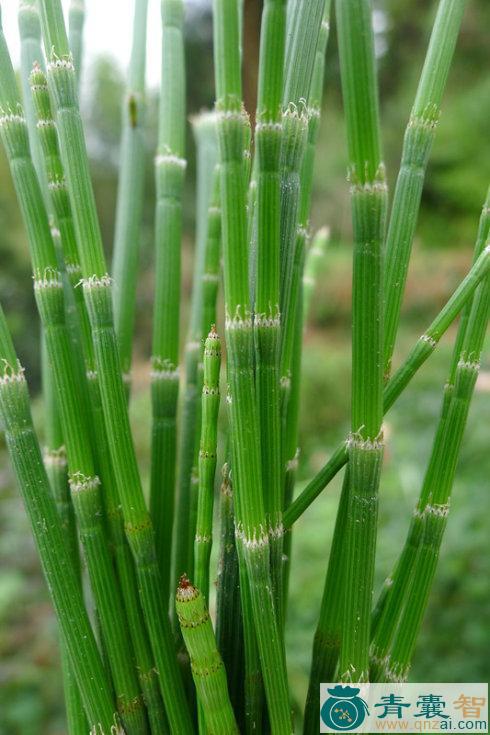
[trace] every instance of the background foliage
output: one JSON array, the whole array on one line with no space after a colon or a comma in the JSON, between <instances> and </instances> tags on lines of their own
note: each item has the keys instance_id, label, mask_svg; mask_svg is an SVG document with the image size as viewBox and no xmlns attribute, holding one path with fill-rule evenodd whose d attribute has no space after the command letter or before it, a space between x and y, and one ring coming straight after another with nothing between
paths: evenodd
<instances>
[{"instance_id":1,"label":"background foliage","mask_svg":"<svg viewBox=\"0 0 490 735\"><path fill-rule=\"evenodd\" d=\"M490 78L488 71L490 8L487 0L469 0L425 186L397 353L402 357L461 279L468 265L480 209L490 177L490 148L487 143L490 114ZM488 419L490 408L490 363L487 348L466 433L441 562L411 676L413 681L487 681L490 671L488 660L490 615L488 533L490 458L488 450ZM346 158L334 26L328 50L324 111L317 157L312 224L331 226L332 242L314 299L304 355L300 480L304 481L317 470L348 429L350 370L350 212L345 175ZM0 735L54 735L64 731L59 677L56 628L28 528L2 445L0 456ZM387 418L388 447L381 489L378 584L387 573L400 548L421 482L437 417L454 334L453 329ZM376 3L375 26L379 66L385 157L390 184L396 176L403 134L421 66L435 4L420 0L382 0ZM339 481L300 520L294 542L288 630L289 663L293 694L300 703L304 698L313 632L316 622L339 489ZM26 242L6 163L0 152L0 294L34 395L39 387L38 325L32 292ZM87 70L83 102L98 208L107 250L111 249L117 177L120 107L125 72L110 58L102 57ZM156 143L156 96L152 91L149 104L147 176L136 334L135 394L132 411L138 450L145 477L149 456L149 403L147 382L152 300L152 223L154 192L152 159ZM187 21L188 108L191 114L213 103L210 9L204 4L191 6ZM249 109L253 111L256 74L253 61L256 54L260 0L247 0L245 30L246 57L245 88ZM194 212L194 152L189 132L185 207L184 295L190 290ZM36 418L42 424L42 407L36 398Z\"/></svg>"}]
</instances>

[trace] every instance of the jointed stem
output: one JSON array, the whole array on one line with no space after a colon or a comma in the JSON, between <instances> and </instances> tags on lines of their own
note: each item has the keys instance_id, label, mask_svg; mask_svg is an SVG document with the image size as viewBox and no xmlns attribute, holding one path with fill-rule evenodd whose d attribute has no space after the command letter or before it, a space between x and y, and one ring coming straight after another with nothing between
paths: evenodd
<instances>
[{"instance_id":1,"label":"jointed stem","mask_svg":"<svg viewBox=\"0 0 490 735\"><path fill-rule=\"evenodd\" d=\"M385 329L384 359L385 375L389 377L409 262L427 164L439 117L442 98L463 15L466 0L440 0L437 14L409 122L405 134L400 168L396 184L386 240L386 263L384 281L386 299L384 311Z\"/></svg>"},{"instance_id":2,"label":"jointed stem","mask_svg":"<svg viewBox=\"0 0 490 735\"><path fill-rule=\"evenodd\" d=\"M469 272L440 312L417 342L402 365L398 368L385 387L383 395L383 412L386 413L396 401L418 370L433 352L441 338L466 304L483 278L487 275L490 269L490 253L485 249L481 253ZM337 447L330 459L286 510L283 517L285 528L290 528L329 483L348 460L345 441Z\"/></svg>"},{"instance_id":3,"label":"jointed stem","mask_svg":"<svg viewBox=\"0 0 490 735\"><path fill-rule=\"evenodd\" d=\"M91 325L97 371L100 381L104 418L106 424L111 457L128 540L135 560L142 606L159 675L159 680L171 730L180 734L193 731L173 648L169 621L163 612L166 608L156 558L153 529L145 506L129 424L117 344L113 324L110 280L107 275L89 170L84 138L75 90L75 76L69 53L60 0L42 0L41 6L44 43L50 57L48 80L55 104L62 156L71 200L76 203L83 202L83 206L74 206L73 212L83 278L83 288Z\"/></svg>"}]
</instances>

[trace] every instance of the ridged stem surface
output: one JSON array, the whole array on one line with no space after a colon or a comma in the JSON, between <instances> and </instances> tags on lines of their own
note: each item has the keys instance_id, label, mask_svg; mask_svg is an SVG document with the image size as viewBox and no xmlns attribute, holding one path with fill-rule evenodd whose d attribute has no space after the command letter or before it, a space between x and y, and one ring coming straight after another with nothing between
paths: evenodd
<instances>
[{"instance_id":1,"label":"ridged stem surface","mask_svg":"<svg viewBox=\"0 0 490 735\"><path fill-rule=\"evenodd\" d=\"M261 477L259 431L259 422L254 381L254 340L249 288L248 250L246 212L246 185L244 154L247 142L247 122L242 110L242 97L239 42L239 3L226 0L214 0L214 40L221 182L223 261L224 277L229 414L231 423L232 469L236 502L235 506L237 543L240 548L239 558L245 567L268 707L270 726L273 733L291 733L291 722L283 645L275 609L270 570L270 553Z\"/></svg>"},{"instance_id":2,"label":"ridged stem surface","mask_svg":"<svg viewBox=\"0 0 490 735\"><path fill-rule=\"evenodd\" d=\"M190 656L192 672L199 700L205 720L206 731L215 735L238 735L238 729L228 693L226 674L216 643L210 618L203 595L196 587L192 586L187 578L183 577L180 581L176 596L176 609L184 640Z\"/></svg>"},{"instance_id":3,"label":"ridged stem surface","mask_svg":"<svg viewBox=\"0 0 490 735\"><path fill-rule=\"evenodd\" d=\"M386 241L386 258L384 284L386 298L384 310L384 363L385 375L389 376L396 337L413 239L416 227L425 174L439 117L442 98L463 16L466 0L440 0L414 103L404 138L400 167L395 188Z\"/></svg>"},{"instance_id":4,"label":"ridged stem surface","mask_svg":"<svg viewBox=\"0 0 490 735\"><path fill-rule=\"evenodd\" d=\"M470 299L476 288L490 270L490 258L487 250L483 250L466 276L446 304L416 343L405 360L390 379L383 392L383 410L385 414L396 401L418 370L433 352L441 338ZM329 483L347 461L346 445L344 441L336 449L329 460L285 511L283 518L285 528L289 529Z\"/></svg>"},{"instance_id":5,"label":"ridged stem surface","mask_svg":"<svg viewBox=\"0 0 490 735\"><path fill-rule=\"evenodd\" d=\"M204 371L202 394L202 419L199 458L199 475L197 519L194 546L194 573L196 584L200 590L205 600L209 600L209 568L212 543L215 471L216 473L218 429L217 425L220 399L219 381L221 357L221 347L219 338L213 326L205 342L203 359Z\"/></svg>"},{"instance_id":6,"label":"ridged stem surface","mask_svg":"<svg viewBox=\"0 0 490 735\"><path fill-rule=\"evenodd\" d=\"M113 293L114 323L119 346L123 374L129 382L135 314L136 287L138 270L138 260L141 236L140 232L144 190L145 156L145 73L147 13L148 0L135 0L132 46L128 72L128 80L122 110L122 134L114 235L112 274L114 280Z\"/></svg>"},{"instance_id":7,"label":"ridged stem surface","mask_svg":"<svg viewBox=\"0 0 490 735\"><path fill-rule=\"evenodd\" d=\"M197 190L196 199L196 230L190 315L184 356L185 380L181 397L181 417L178 429L178 471L176 495L176 515L188 530L190 536L191 528L186 515L190 506L193 487L192 479L197 474L196 455L199 445L200 423L200 393L199 366L202 356L203 339L209 331L211 324L216 322L216 295L219 279L219 242L220 220L219 200L213 200L213 181L220 176L215 173L217 158L216 118L214 113L206 111L192 119L192 127L196 144ZM177 527L174 540L174 557L177 553L187 574L192 574L190 563L194 561L191 544L177 543L181 530ZM209 252L216 251L217 267L208 270L205 263ZM204 304L214 300L214 304L209 307L213 315L205 327ZM179 573L176 562L172 567L172 585L174 589L178 583ZM177 630L179 624L174 620ZM184 562L183 555L188 558Z\"/></svg>"},{"instance_id":8,"label":"ridged stem surface","mask_svg":"<svg viewBox=\"0 0 490 735\"><path fill-rule=\"evenodd\" d=\"M266 515L270 536L271 570L278 620L282 620L282 513L283 473L281 467L280 400L279 380L280 336L280 199L281 189L280 160L282 125L281 119L286 15L286 4L284 0L266 0L262 11L258 91L255 133L256 160L255 179L257 188L255 215L257 219L254 332L255 338L255 374L261 443L262 483Z\"/></svg>"},{"instance_id":9,"label":"ridged stem surface","mask_svg":"<svg viewBox=\"0 0 490 735\"><path fill-rule=\"evenodd\" d=\"M381 428L382 414L382 364L383 342L382 311L383 301L382 278L382 253L387 192L381 155L377 86L370 0L340 0L336 3L341 77L348 146L354 244L353 287L351 436L348 442L349 466L349 493L344 549L344 606L339 669L340 679L347 681L367 681L369 664L369 637L377 529L377 498L383 451Z\"/></svg>"},{"instance_id":10,"label":"ridged stem surface","mask_svg":"<svg viewBox=\"0 0 490 735\"><path fill-rule=\"evenodd\" d=\"M412 519L406 541L388 584L385 582L380 602L375 611L375 627L371 650L371 669L374 681L406 679L430 593L449 510L450 497L469 408L479 369L480 356L487 327L490 301L490 278L488 271L467 304L471 304L467 318L461 320L454 348L449 378L445 386L441 413L419 500ZM476 264L490 257L490 246L488 242L490 231L490 188L480 220L475 248Z\"/></svg>"},{"instance_id":11,"label":"ridged stem surface","mask_svg":"<svg viewBox=\"0 0 490 735\"><path fill-rule=\"evenodd\" d=\"M115 708L110 687L84 605L80 585L51 490L31 418L28 392L23 370L18 361L8 330L3 312L0 308L0 354L2 361L2 373L0 379L0 407L9 454L29 519L49 591L90 725L100 726L105 735L109 735L114 722Z\"/></svg>"},{"instance_id":12,"label":"ridged stem surface","mask_svg":"<svg viewBox=\"0 0 490 735\"><path fill-rule=\"evenodd\" d=\"M91 325L97 370L99 375L104 416L118 492L124 518L126 534L135 560L142 606L159 675L159 681L171 731L181 733L192 732L192 727L173 647L169 621L162 611L166 609L156 557L153 527L146 509L131 435L112 314L111 282L107 274L89 171L84 137L75 89L75 73L71 62L60 0L41 0L41 12L44 43L49 55L48 80L55 105L61 152L71 200L82 269L84 293Z\"/></svg>"},{"instance_id":13,"label":"ridged stem surface","mask_svg":"<svg viewBox=\"0 0 490 735\"><path fill-rule=\"evenodd\" d=\"M157 555L163 586L163 595L168 596L169 592L175 500L177 408L180 372L179 363L179 335L181 276L182 196L186 162L184 158L185 118L185 81L183 35L183 22L184 8L182 0L161 0L162 24L162 62L159 119L158 146L155 162L156 192L155 234L155 290L153 320L152 359L152 431L150 509L155 529ZM186 551L189 542L185 520L181 517L182 511L179 506L175 523L176 543L174 549L174 560L177 577L186 571L182 566L182 542Z\"/></svg>"}]
</instances>

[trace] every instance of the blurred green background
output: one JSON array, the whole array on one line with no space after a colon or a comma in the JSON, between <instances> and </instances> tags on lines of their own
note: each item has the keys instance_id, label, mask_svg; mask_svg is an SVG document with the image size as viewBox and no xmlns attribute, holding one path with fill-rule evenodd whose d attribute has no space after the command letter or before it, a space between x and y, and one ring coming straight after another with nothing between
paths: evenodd
<instances>
[{"instance_id":1,"label":"blurred green background","mask_svg":"<svg viewBox=\"0 0 490 735\"><path fill-rule=\"evenodd\" d=\"M488 0L473 0L468 4L425 186L396 357L399 361L443 304L469 266L479 213L490 178L490 150L488 139L490 112L490 77L488 70L490 11ZM319 281L305 338L299 486L318 470L348 430L350 370L350 290L351 268L350 213L345 173L346 161L334 21L327 56L324 109L316 165L312 226L330 225L332 240ZM411 675L413 681L487 681L489 673L490 568L488 542L490 455L489 451L490 363L486 349L459 464L450 518L437 576ZM0 735L57 735L64 732L63 707L59 676L56 626L25 517L2 443L0 452ZM377 586L388 573L402 543L423 476L437 418L454 335L452 329L385 421L388 439L381 493ZM403 136L426 47L435 4L426 0L388 0L376 3L374 21L379 67L385 157L390 184L395 181ZM288 659L293 697L300 703L304 700L313 633L317 618L340 484L336 482L299 521L294 539L288 627ZM39 395L38 323L34 306L26 242L5 159L0 152L0 296L34 395L36 420L42 435L42 407ZM110 257L117 178L120 108L125 72L110 57L102 57L85 70L83 109L103 237ZM148 357L151 332L153 181L152 161L156 138L157 96L149 94L147 175L135 349L135 390L131 410L143 476L147 476L149 453ZM189 7L187 25L188 107L190 115L213 104L211 20L206 2ZM195 155L189 128L183 272L183 333L189 298L193 248ZM246 1L244 82L248 109L253 111L260 1Z\"/></svg>"}]
</instances>

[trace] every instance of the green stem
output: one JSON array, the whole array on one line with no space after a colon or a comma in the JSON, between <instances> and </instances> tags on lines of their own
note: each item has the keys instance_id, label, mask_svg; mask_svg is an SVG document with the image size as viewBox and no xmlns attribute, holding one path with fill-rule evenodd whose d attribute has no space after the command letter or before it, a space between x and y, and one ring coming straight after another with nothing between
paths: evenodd
<instances>
[{"instance_id":1,"label":"green stem","mask_svg":"<svg viewBox=\"0 0 490 735\"><path fill-rule=\"evenodd\" d=\"M214 499L214 485L217 457L217 424L220 400L219 381L221 354L221 348L219 338L213 325L204 345L204 376L202 394L202 424L199 457L199 476L197 520L194 547L195 562L194 563L196 583L205 600L209 600L209 566L212 543L213 511Z\"/></svg>"},{"instance_id":2,"label":"green stem","mask_svg":"<svg viewBox=\"0 0 490 735\"><path fill-rule=\"evenodd\" d=\"M204 597L198 589L192 586L187 577L183 576L180 581L176 596L176 609L183 637L190 656L193 677L208 732L214 735L238 735L238 730L228 693L226 674L221 657L217 648L211 622Z\"/></svg>"},{"instance_id":3,"label":"green stem","mask_svg":"<svg viewBox=\"0 0 490 735\"><path fill-rule=\"evenodd\" d=\"M122 112L122 131L120 168L116 209L112 272L114 280L113 295L114 320L119 346L122 369L129 386L135 313L135 304L141 222L143 203L145 162L145 75L147 10L148 0L135 0L132 49L128 72L128 79Z\"/></svg>"},{"instance_id":4,"label":"green stem","mask_svg":"<svg viewBox=\"0 0 490 735\"><path fill-rule=\"evenodd\" d=\"M350 480L349 475L349 468L347 468L344 477L325 580L319 618L314 638L308 690L305 707L304 726L303 731L304 735L312 735L317 732L318 727L319 695L321 682L335 681L342 634L343 610L343 600L339 590L342 586L345 571L343 547L347 524L347 518Z\"/></svg>"},{"instance_id":5,"label":"green stem","mask_svg":"<svg viewBox=\"0 0 490 735\"><path fill-rule=\"evenodd\" d=\"M465 0L440 0L430 41L404 140L400 168L396 184L386 240L386 260L384 282L386 298L384 311L385 333L384 355L385 375L389 376L399 320L412 244L416 226L425 174L440 113L440 107L465 7Z\"/></svg>"},{"instance_id":6,"label":"green stem","mask_svg":"<svg viewBox=\"0 0 490 735\"><path fill-rule=\"evenodd\" d=\"M169 621L162 611L166 609L156 557L153 528L145 505L130 429L112 313L111 283L107 273L88 165L85 143L75 89L75 76L69 53L60 0L42 0L41 5L44 43L49 55L48 80L55 104L62 156L71 200L77 204L73 209L73 213L83 275L83 289L90 320L97 370L100 382L104 417L119 498L124 518L126 533L135 562L143 610L159 676L159 681L171 731L181 734L193 731L174 652Z\"/></svg>"},{"instance_id":7,"label":"green stem","mask_svg":"<svg viewBox=\"0 0 490 735\"><path fill-rule=\"evenodd\" d=\"M469 302L469 313L466 319L461 320L454 348L449 378L445 386L441 414L419 500L410 525L408 536L394 571L384 587L385 591L377 607L371 653L371 668L374 680L392 680L405 677L409 668L418 633L422 622L435 572L449 507L450 496L471 399L479 368L479 360L488 321L488 311L490 303L490 275L486 274ZM480 220L475 248L476 264L490 255L488 240L490 232L490 188Z\"/></svg>"},{"instance_id":8,"label":"green stem","mask_svg":"<svg viewBox=\"0 0 490 735\"><path fill-rule=\"evenodd\" d=\"M219 261L220 219L218 182L219 174L216 170L217 153L216 122L214 113L207 112L194 119L193 126L197 147L197 202L196 247L194 266L191 311L185 354L185 379L179 440L179 471L177 493L176 530L174 544L173 586L177 586L179 575L177 560L188 573L192 573L194 558L193 550L195 527L193 511L197 511L197 492L194 493L194 479L197 475L200 428L200 389L202 385L202 372L200 368L203 340L216 320L216 300L219 277ZM192 544L184 542L192 540Z\"/></svg>"},{"instance_id":9,"label":"green stem","mask_svg":"<svg viewBox=\"0 0 490 735\"><path fill-rule=\"evenodd\" d=\"M383 451L381 428L382 414L382 303L382 251L387 193L381 156L377 86L370 0L338 0L337 15L340 65L349 157L354 240L352 356L352 389L351 436L348 442L349 466L349 481L347 521L343 550L345 557L344 608L339 669L341 679L348 681L366 681L368 676L369 634L377 529L377 498Z\"/></svg>"},{"instance_id":10,"label":"green stem","mask_svg":"<svg viewBox=\"0 0 490 735\"><path fill-rule=\"evenodd\" d=\"M185 104L185 85L183 43L183 0L162 0L162 67L160 101L158 147L155 166L157 196L156 207L156 225L155 290L152 353L152 455L150 502L150 510L155 529L157 556L163 583L163 593L167 598L170 587L170 565L174 508L176 457L176 421L179 381L179 344L182 196L186 162L184 158ZM179 573L183 573L180 545L182 534L188 544L188 534L183 532L181 520L176 520L175 563Z\"/></svg>"},{"instance_id":11,"label":"green stem","mask_svg":"<svg viewBox=\"0 0 490 735\"><path fill-rule=\"evenodd\" d=\"M262 8L258 96L255 133L256 163L255 179L257 186L256 200L257 236L254 325L256 364L255 373L261 442L262 483L266 515L270 536L271 571L278 620L282 620L282 527L283 481L281 465L280 402L279 381L280 335L281 321L279 308L280 296L280 198L281 191L280 158L282 126L281 119L286 13L286 3L282 0L266 0Z\"/></svg>"},{"instance_id":12,"label":"green stem","mask_svg":"<svg viewBox=\"0 0 490 735\"><path fill-rule=\"evenodd\" d=\"M23 370L18 361L7 327L3 310L0 309L0 355L3 367L0 379L0 406L9 454L29 519L51 598L55 609L62 635L90 725L101 729L105 735L109 735L115 720L115 710L110 688L82 599L81 589L50 488L31 418L28 392Z\"/></svg>"},{"instance_id":13,"label":"green stem","mask_svg":"<svg viewBox=\"0 0 490 735\"><path fill-rule=\"evenodd\" d=\"M53 208L60 231L60 238L77 310L77 323L88 382L88 391L95 438L93 443L99 471L105 492L104 504L120 582L143 695L148 707L150 720L161 726L163 722L160 697L156 678L153 673L154 666L141 613L130 553L124 535L122 515L119 505L102 411L100 389L96 368L89 321L82 290L77 288L81 273L71 209L58 147L55 124L53 119L45 75L39 68L35 68L30 79L34 102L38 118L38 128L42 146Z\"/></svg>"},{"instance_id":14,"label":"green stem","mask_svg":"<svg viewBox=\"0 0 490 735\"><path fill-rule=\"evenodd\" d=\"M128 732L143 733L147 732L145 713L139 710L139 688L130 652L125 644L127 633L115 576L112 569L103 524L100 483L95 471L90 443L86 411L69 341L64 312L63 285L37 178L29 154L25 122L22 116L22 109L14 92L15 80L6 48L0 82L1 94L1 106L17 110L17 115L3 118L1 133L28 236L34 275L34 287L37 305L43 326L47 351L52 368L58 397L62 430L68 458L70 489L83 545L91 584L101 622L121 718Z\"/></svg>"},{"instance_id":15,"label":"green stem","mask_svg":"<svg viewBox=\"0 0 490 735\"><path fill-rule=\"evenodd\" d=\"M269 713L270 726L273 733L291 732L291 723L283 646L275 610L270 571L269 537L262 491L258 414L256 401L254 371L254 342L249 287L248 249L246 213L246 184L243 153L247 139L247 125L242 110L242 96L238 34L238 3L227 0L214 0L214 28L219 150L220 154L223 254L227 357L233 474L236 503L237 543L246 572Z\"/></svg>"},{"instance_id":16,"label":"green stem","mask_svg":"<svg viewBox=\"0 0 490 735\"><path fill-rule=\"evenodd\" d=\"M83 32L85 20L85 0L71 0L68 17L69 32L69 45L73 57L73 61L76 71L77 85L80 86L80 80L82 72L83 50Z\"/></svg>"},{"instance_id":17,"label":"green stem","mask_svg":"<svg viewBox=\"0 0 490 735\"><path fill-rule=\"evenodd\" d=\"M219 650L224 663L227 676L230 699L241 730L244 720L244 684L243 619L240 602L239 569L235 537L233 505L233 493L229 465L225 463L222 470L222 480L220 492L220 546L217 577L216 621L216 637ZM246 712L251 711L248 706Z\"/></svg>"},{"instance_id":18,"label":"green stem","mask_svg":"<svg viewBox=\"0 0 490 735\"><path fill-rule=\"evenodd\" d=\"M384 390L383 397L383 412L386 413L397 400L417 371L434 351L440 339L454 321L483 278L488 274L490 267L490 258L487 250L483 250L466 276L441 311L419 339L404 362L391 378ZM285 528L290 528L329 483L347 461L346 445L344 441L336 449L327 463L309 483L301 493L286 510L283 517Z\"/></svg>"}]
</instances>

